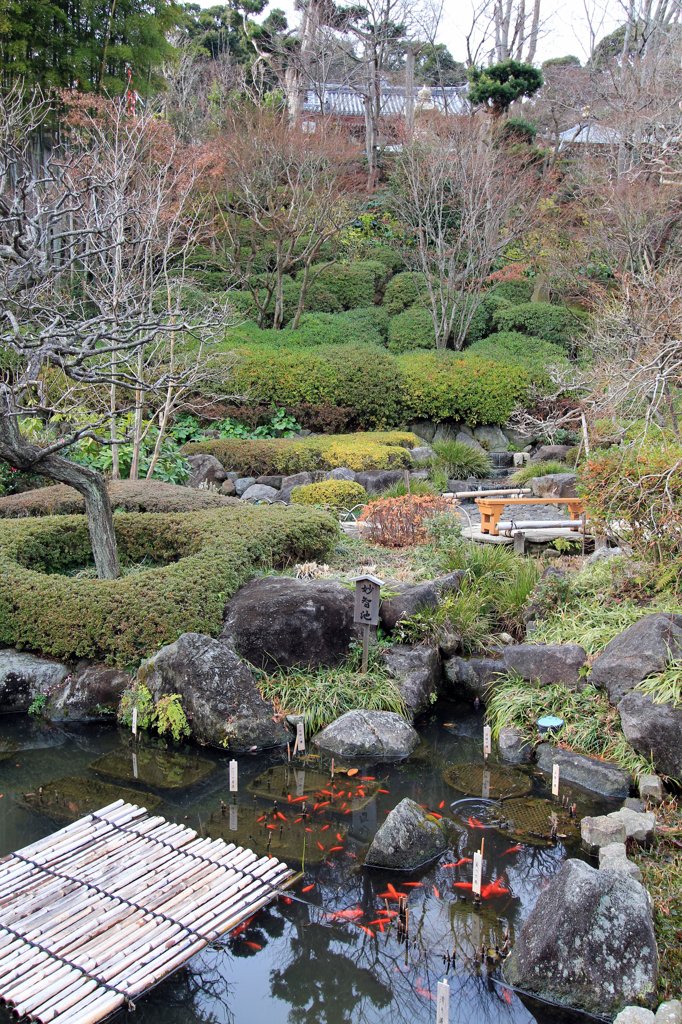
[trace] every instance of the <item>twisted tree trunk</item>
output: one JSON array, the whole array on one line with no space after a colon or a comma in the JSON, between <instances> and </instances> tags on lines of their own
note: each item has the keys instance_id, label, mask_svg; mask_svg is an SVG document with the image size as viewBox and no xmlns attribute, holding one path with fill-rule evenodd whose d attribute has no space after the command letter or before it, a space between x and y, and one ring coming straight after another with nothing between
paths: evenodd
<instances>
[{"instance_id":1,"label":"twisted tree trunk","mask_svg":"<svg viewBox=\"0 0 682 1024\"><path fill-rule=\"evenodd\" d=\"M102 579L114 579L120 575L120 571L111 503L107 492L104 478L99 472L71 461L56 453L47 454L24 438L19 430L16 415L1 413L0 418L0 459L21 471L36 473L71 486L84 497L91 545L98 577Z\"/></svg>"}]
</instances>

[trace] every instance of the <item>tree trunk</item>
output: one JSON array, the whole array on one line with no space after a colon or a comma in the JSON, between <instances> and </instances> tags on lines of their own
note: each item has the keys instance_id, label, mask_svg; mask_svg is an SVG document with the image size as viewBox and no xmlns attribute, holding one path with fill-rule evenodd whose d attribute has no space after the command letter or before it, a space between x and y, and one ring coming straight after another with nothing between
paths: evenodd
<instances>
[{"instance_id":1,"label":"tree trunk","mask_svg":"<svg viewBox=\"0 0 682 1024\"><path fill-rule=\"evenodd\" d=\"M111 505L104 478L99 472L71 461L58 454L44 454L39 447L25 440L18 429L16 416L9 414L0 414L0 459L23 471L36 473L69 485L83 495L84 499L92 550L98 577L102 579L114 579L120 575L120 571Z\"/></svg>"}]
</instances>

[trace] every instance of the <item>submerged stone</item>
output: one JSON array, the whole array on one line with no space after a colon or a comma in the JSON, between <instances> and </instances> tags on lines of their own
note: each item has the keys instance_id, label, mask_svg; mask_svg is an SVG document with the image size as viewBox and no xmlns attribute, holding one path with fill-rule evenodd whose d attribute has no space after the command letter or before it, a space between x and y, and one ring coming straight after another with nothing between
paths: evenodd
<instances>
[{"instance_id":1,"label":"submerged stone","mask_svg":"<svg viewBox=\"0 0 682 1024\"><path fill-rule=\"evenodd\" d=\"M375 779L366 780L360 775L347 778L343 769L337 770L333 778L330 773L298 764L285 764L271 767L248 784L247 789L254 797L277 802L281 810L286 813L289 806L300 807L305 797L308 812L317 805L322 805L332 812L345 813L347 809L354 811L361 810L374 800L381 783Z\"/></svg>"},{"instance_id":2,"label":"submerged stone","mask_svg":"<svg viewBox=\"0 0 682 1024\"><path fill-rule=\"evenodd\" d=\"M150 812L155 810L161 802L161 798L150 793L110 784L96 779L72 776L59 779L48 783L33 792L25 793L18 801L33 811L37 811L59 822L71 822L108 805L119 799L145 808Z\"/></svg>"},{"instance_id":3,"label":"submerged stone","mask_svg":"<svg viewBox=\"0 0 682 1024\"><path fill-rule=\"evenodd\" d=\"M499 765L482 765L478 762L468 764L456 764L448 767L443 773L443 779L448 785L462 793L487 799L499 800L527 795L532 787L532 779L521 770Z\"/></svg>"},{"instance_id":4,"label":"submerged stone","mask_svg":"<svg viewBox=\"0 0 682 1024\"><path fill-rule=\"evenodd\" d=\"M202 780L214 771L215 764L190 750L183 753L151 747L139 747L133 751L114 751L96 760L90 767L99 774L128 783L141 783L159 789L171 789L186 788Z\"/></svg>"},{"instance_id":5,"label":"submerged stone","mask_svg":"<svg viewBox=\"0 0 682 1024\"><path fill-rule=\"evenodd\" d=\"M571 817L567 809L557 802L531 797L521 797L503 801L502 812L507 820L507 831L530 845L547 845L555 842L554 833L556 833L556 839L568 838L572 840L577 839L579 834L579 826L577 817Z\"/></svg>"},{"instance_id":6,"label":"submerged stone","mask_svg":"<svg viewBox=\"0 0 682 1024\"><path fill-rule=\"evenodd\" d=\"M511 984L566 1005L601 1014L613 1014L632 1002L650 1003L655 999L658 959L651 912L646 891L638 882L622 874L596 870L580 860L567 860L542 893L525 923L505 967L505 976Z\"/></svg>"},{"instance_id":7,"label":"submerged stone","mask_svg":"<svg viewBox=\"0 0 682 1024\"><path fill-rule=\"evenodd\" d=\"M412 799L405 798L390 812L376 834L366 855L365 864L367 866L398 870L413 870L439 857L449 847L444 826Z\"/></svg>"}]
</instances>

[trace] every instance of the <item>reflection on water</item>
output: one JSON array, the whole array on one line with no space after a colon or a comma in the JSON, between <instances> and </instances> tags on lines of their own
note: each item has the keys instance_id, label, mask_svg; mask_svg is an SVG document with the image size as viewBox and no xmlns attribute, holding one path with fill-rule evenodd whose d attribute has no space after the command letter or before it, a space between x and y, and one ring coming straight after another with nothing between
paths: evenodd
<instances>
[{"instance_id":1,"label":"reflection on water","mask_svg":"<svg viewBox=\"0 0 682 1024\"><path fill-rule=\"evenodd\" d=\"M452 1024L578 1023L578 1015L560 1016L556 1008L523 1002L500 981L498 966L539 893L567 855L577 854L575 834L566 811L550 797L546 779L527 768L499 772L494 761L483 769L481 717L468 708L440 707L421 729L423 742L409 762L397 766L363 765L349 777L338 762L332 779L329 765L314 758L290 765L280 756L240 759L238 795L229 794L226 756L185 747L179 754L148 743L134 755L127 736L108 726L51 726L16 716L0 720L0 856L40 838L81 813L83 804L104 785L138 793L137 801L152 798L157 812L200 831L274 854L305 870L293 890L222 942L194 957L188 966L137 1003L139 1024L423 1024L435 1020L436 985L445 976L450 981ZM362 869L367 846L388 812L406 795L451 821L451 847L435 866L404 876ZM471 859L484 838L484 882L489 896L476 906L471 893ZM609 805L576 790L566 790L580 815L613 809ZM549 816L556 811L560 840L548 842ZM399 893L408 896L408 921L400 917ZM0 1009L0 1024L9 1024L10 1016Z\"/></svg>"}]
</instances>

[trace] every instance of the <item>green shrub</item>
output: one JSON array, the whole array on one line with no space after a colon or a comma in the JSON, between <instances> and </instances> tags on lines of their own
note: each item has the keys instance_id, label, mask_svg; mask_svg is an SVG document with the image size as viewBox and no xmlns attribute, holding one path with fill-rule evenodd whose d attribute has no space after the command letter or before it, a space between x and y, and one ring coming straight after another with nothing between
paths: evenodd
<instances>
[{"instance_id":1,"label":"green shrub","mask_svg":"<svg viewBox=\"0 0 682 1024\"><path fill-rule=\"evenodd\" d=\"M352 481L334 480L299 486L294 488L291 495L292 503L299 504L320 506L339 513L342 509L350 509L357 505L366 503L368 499L367 493L361 485Z\"/></svg>"},{"instance_id":2,"label":"green shrub","mask_svg":"<svg viewBox=\"0 0 682 1024\"><path fill-rule=\"evenodd\" d=\"M428 310L414 305L390 319L388 330L388 350L398 353L424 348L429 349L435 349L435 330L432 316Z\"/></svg>"},{"instance_id":3,"label":"green shrub","mask_svg":"<svg viewBox=\"0 0 682 1024\"><path fill-rule=\"evenodd\" d=\"M320 308L312 305L314 290L320 290L333 296L341 309L346 310L372 305L380 296L389 274L385 264L377 260L365 260L346 264L336 263L330 265L314 266L310 270L315 276L311 284L311 302L306 301L306 309ZM303 272L298 275L299 282Z\"/></svg>"},{"instance_id":4,"label":"green shrub","mask_svg":"<svg viewBox=\"0 0 682 1024\"><path fill-rule=\"evenodd\" d=\"M539 338L528 337L517 332L500 332L488 336L476 342L467 349L467 354L504 363L510 363L522 366L528 371L534 383L542 384L548 381L546 367L553 364L568 365L565 350L560 346Z\"/></svg>"},{"instance_id":5,"label":"green shrub","mask_svg":"<svg viewBox=\"0 0 682 1024\"><path fill-rule=\"evenodd\" d=\"M450 479L465 479L469 477L483 478L489 475L491 470L491 461L487 454L476 449L464 442L453 440L433 443L433 449L436 455L435 464L437 469L442 469Z\"/></svg>"},{"instance_id":6,"label":"green shrub","mask_svg":"<svg viewBox=\"0 0 682 1024\"><path fill-rule=\"evenodd\" d=\"M60 516L0 522L0 569L4 581L0 593L0 645L24 648L60 658L91 658L130 667L187 631L217 636L221 628L225 601L259 569L288 565L304 559L323 559L338 536L338 526L330 516L317 509L279 505L256 507L234 503L217 510L186 514L115 514L115 528L122 561L154 563L154 567L112 581L67 576L91 562L91 549L85 516Z\"/></svg>"},{"instance_id":7,"label":"green shrub","mask_svg":"<svg viewBox=\"0 0 682 1024\"><path fill-rule=\"evenodd\" d=\"M480 424L504 424L517 404L523 402L528 392L530 381L527 371L517 366L502 366L496 362L444 352L399 355L397 362L402 378L403 405L406 420L426 418L436 421L451 419L459 420L474 426Z\"/></svg>"},{"instance_id":8,"label":"green shrub","mask_svg":"<svg viewBox=\"0 0 682 1024\"><path fill-rule=\"evenodd\" d=\"M382 469L410 467L411 459L408 448L418 443L416 436L410 433L397 431L324 436L301 439L278 439L259 441L233 440L211 440L187 445L185 451L189 454L212 454L228 469L251 475L293 474L304 471L327 470L344 467L354 470Z\"/></svg>"},{"instance_id":9,"label":"green shrub","mask_svg":"<svg viewBox=\"0 0 682 1024\"><path fill-rule=\"evenodd\" d=\"M416 272L404 272L395 275L388 283L385 289L383 304L386 311L391 317L396 316L413 306L418 305L423 307L428 301L428 295L424 274Z\"/></svg>"},{"instance_id":10,"label":"green shrub","mask_svg":"<svg viewBox=\"0 0 682 1024\"><path fill-rule=\"evenodd\" d=\"M525 335L542 339L570 349L585 327L586 314L581 314L566 307L544 302L529 302L511 306L505 306L498 308L494 315L495 323L499 332L518 332Z\"/></svg>"},{"instance_id":11,"label":"green shrub","mask_svg":"<svg viewBox=\"0 0 682 1024\"><path fill-rule=\"evenodd\" d=\"M367 344L384 345L388 332L388 318L382 307L372 306L334 314L326 313L304 313L296 330L285 330L279 340L283 344L294 344L310 346L326 344Z\"/></svg>"},{"instance_id":12,"label":"green shrub","mask_svg":"<svg viewBox=\"0 0 682 1024\"><path fill-rule=\"evenodd\" d=\"M511 305L516 305L528 303L531 301L533 290L533 283L529 280L522 280L503 282L494 286L487 294L491 298L503 300Z\"/></svg>"},{"instance_id":13,"label":"green shrub","mask_svg":"<svg viewBox=\"0 0 682 1024\"><path fill-rule=\"evenodd\" d=\"M211 491L146 480L136 481L108 481L107 488L113 509L128 512L143 512L166 513L195 512L234 505L236 500ZM85 510L83 497L71 487L59 484L0 498L0 518L83 514Z\"/></svg>"},{"instance_id":14,"label":"green shrub","mask_svg":"<svg viewBox=\"0 0 682 1024\"><path fill-rule=\"evenodd\" d=\"M515 471L509 478L511 483L522 485L533 479L547 475L561 473L567 473L572 472L572 468L568 465L558 460L549 460L540 462L531 462Z\"/></svg>"},{"instance_id":15,"label":"green shrub","mask_svg":"<svg viewBox=\"0 0 682 1024\"><path fill-rule=\"evenodd\" d=\"M399 369L393 357L383 349L367 346L338 345L304 350L264 349L244 351L231 373L231 389L252 401L264 401L282 407L295 406L302 402L314 404L327 403L355 409L359 426L367 428L392 426L401 422L402 416Z\"/></svg>"},{"instance_id":16,"label":"green shrub","mask_svg":"<svg viewBox=\"0 0 682 1024\"><path fill-rule=\"evenodd\" d=\"M357 342L367 343L376 341L385 344L388 338L389 322L389 316L386 310L381 306L374 305L367 307L361 307L347 311L340 315L339 319L348 331L346 341L350 343Z\"/></svg>"}]
</instances>

